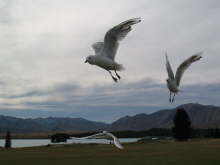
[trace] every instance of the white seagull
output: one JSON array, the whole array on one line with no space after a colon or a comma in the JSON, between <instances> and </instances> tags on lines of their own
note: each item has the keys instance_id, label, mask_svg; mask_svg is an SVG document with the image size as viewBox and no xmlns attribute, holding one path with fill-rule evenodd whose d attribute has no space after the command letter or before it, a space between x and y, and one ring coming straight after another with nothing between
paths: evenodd
<instances>
[{"instance_id":1,"label":"white seagull","mask_svg":"<svg viewBox=\"0 0 220 165\"><path fill-rule=\"evenodd\" d=\"M199 56L204 52L198 52L187 59L179 66L176 72L175 77L168 59L167 53L165 54L166 58L166 67L168 75L167 84L167 86L170 92L169 102L173 102L174 100L175 95L180 91L179 88L180 82L183 75L186 70L192 63L201 59L202 57L203 56ZM172 99L171 101L172 93L174 94Z\"/></svg>"},{"instance_id":2,"label":"white seagull","mask_svg":"<svg viewBox=\"0 0 220 165\"><path fill-rule=\"evenodd\" d=\"M124 148L121 144L117 137L112 134L112 133L105 131L103 131L103 132L95 134L90 136L78 138L76 137L70 137L73 139L80 139L78 140L85 139L113 139L114 144L117 148L122 149Z\"/></svg>"},{"instance_id":3,"label":"white seagull","mask_svg":"<svg viewBox=\"0 0 220 165\"><path fill-rule=\"evenodd\" d=\"M114 81L117 82L120 78L120 77L117 72L118 71L120 71L124 69L123 65L119 64L118 63L114 61L117 50L119 45L119 41L123 40L126 36L131 30L132 29L131 26L140 22L142 20L139 18L133 18L119 24L120 25L115 26L106 32L104 39L104 42L97 42L92 45L93 48L95 52L95 55L91 55L87 57L85 63L87 63L88 61L89 64L98 66L108 71ZM117 78L112 75L111 71L112 69L115 73L117 77Z\"/></svg>"}]
</instances>

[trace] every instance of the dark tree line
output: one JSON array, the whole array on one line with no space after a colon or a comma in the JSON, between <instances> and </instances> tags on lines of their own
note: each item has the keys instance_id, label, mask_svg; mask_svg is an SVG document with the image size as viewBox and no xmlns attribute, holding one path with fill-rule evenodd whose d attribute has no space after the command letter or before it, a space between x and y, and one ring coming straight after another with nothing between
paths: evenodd
<instances>
[{"instance_id":1,"label":"dark tree line","mask_svg":"<svg viewBox=\"0 0 220 165\"><path fill-rule=\"evenodd\" d=\"M192 135L193 138L202 138L200 137L205 138L220 138L220 130L216 125L216 128L200 129L194 129Z\"/></svg>"}]
</instances>

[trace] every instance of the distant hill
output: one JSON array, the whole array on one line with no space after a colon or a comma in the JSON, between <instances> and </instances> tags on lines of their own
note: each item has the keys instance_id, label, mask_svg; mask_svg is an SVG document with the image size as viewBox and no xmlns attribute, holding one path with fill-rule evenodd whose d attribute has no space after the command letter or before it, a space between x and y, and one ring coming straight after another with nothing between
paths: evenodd
<instances>
[{"instance_id":1,"label":"distant hill","mask_svg":"<svg viewBox=\"0 0 220 165\"><path fill-rule=\"evenodd\" d=\"M125 116L110 124L103 123L101 122L97 122L86 120L82 118L59 118L51 117L47 118L25 119L18 118L0 115L0 133L4 133L8 130L15 133L43 132L71 131L90 131L109 130L113 131L124 130L144 130L152 128L168 128L172 127L173 123L173 119L177 108L184 108L188 113L192 121L193 128L203 128L216 127L216 126L220 127L220 107L215 106L205 105L191 103L182 105L170 110L160 110L154 113L150 114L138 114L134 116Z\"/></svg>"},{"instance_id":2,"label":"distant hill","mask_svg":"<svg viewBox=\"0 0 220 165\"><path fill-rule=\"evenodd\" d=\"M0 116L0 132L4 132L8 130L15 133L19 133L38 132L46 132L67 131L90 131L107 129L108 125L104 123L100 122L95 122L86 120L82 118L58 118L52 117L46 118L26 119L4 116Z\"/></svg>"},{"instance_id":3,"label":"distant hill","mask_svg":"<svg viewBox=\"0 0 220 165\"><path fill-rule=\"evenodd\" d=\"M182 108L186 110L190 117L192 122L192 126L195 128L206 128L220 126L220 107L215 106L205 105L190 103L191 104L186 104L179 106L174 109L168 110L161 110L151 114L138 114L132 117L128 116L121 118L118 120L112 123L109 129L114 130L141 130L153 128L171 128L173 125L173 119L177 108Z\"/></svg>"}]
</instances>

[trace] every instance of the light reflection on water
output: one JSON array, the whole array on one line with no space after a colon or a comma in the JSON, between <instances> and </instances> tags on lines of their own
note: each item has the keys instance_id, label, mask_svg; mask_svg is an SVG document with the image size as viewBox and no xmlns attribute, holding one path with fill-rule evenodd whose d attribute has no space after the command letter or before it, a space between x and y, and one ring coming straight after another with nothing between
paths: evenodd
<instances>
[{"instance_id":1,"label":"light reflection on water","mask_svg":"<svg viewBox=\"0 0 220 165\"><path fill-rule=\"evenodd\" d=\"M12 139L12 146L13 148L24 147L40 146L45 145L52 144L50 140L51 139ZM92 143L107 144L111 141L104 139L74 139L70 139L67 141L68 142L63 144L80 143L85 143L83 144ZM120 142L123 143L135 142L139 140L139 138L119 138ZM0 139L0 147L4 147L5 141L4 139Z\"/></svg>"}]
</instances>

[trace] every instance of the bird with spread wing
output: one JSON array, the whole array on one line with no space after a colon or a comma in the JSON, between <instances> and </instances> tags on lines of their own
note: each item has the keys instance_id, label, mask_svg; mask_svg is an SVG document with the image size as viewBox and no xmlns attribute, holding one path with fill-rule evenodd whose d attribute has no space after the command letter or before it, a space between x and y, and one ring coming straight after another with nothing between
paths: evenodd
<instances>
[{"instance_id":1,"label":"bird with spread wing","mask_svg":"<svg viewBox=\"0 0 220 165\"><path fill-rule=\"evenodd\" d=\"M165 54L166 60L166 67L168 75L167 84L168 90L169 88L170 94L169 101L171 102L175 101L174 100L175 95L179 92L179 88L181 79L184 73L187 69L192 63L201 59L203 57L201 56L203 52L198 52L187 59L179 66L176 72L175 77L171 67L170 63L168 59L167 53ZM172 98L172 94L173 92L173 96Z\"/></svg>"},{"instance_id":2,"label":"bird with spread wing","mask_svg":"<svg viewBox=\"0 0 220 165\"><path fill-rule=\"evenodd\" d=\"M110 75L115 82L116 82L121 78L117 71L120 71L124 69L123 65L116 62L115 61L115 56L117 52L117 50L119 46L119 41L123 40L132 29L132 27L131 26L140 22L141 22L141 18L134 18L123 22L107 31L104 38L104 42L97 42L92 45L93 48L95 52L95 55L91 55L87 57L85 63L87 63L87 62L92 65L95 65L104 69L109 72ZM110 70L114 71L117 77L113 76Z\"/></svg>"},{"instance_id":3,"label":"bird with spread wing","mask_svg":"<svg viewBox=\"0 0 220 165\"><path fill-rule=\"evenodd\" d=\"M103 132L95 134L90 136L78 138L76 137L70 137L73 139L80 139L78 140L85 139L109 139L113 140L114 144L117 148L122 149L124 148L121 144L118 138L111 133L106 131L103 131Z\"/></svg>"}]
</instances>

